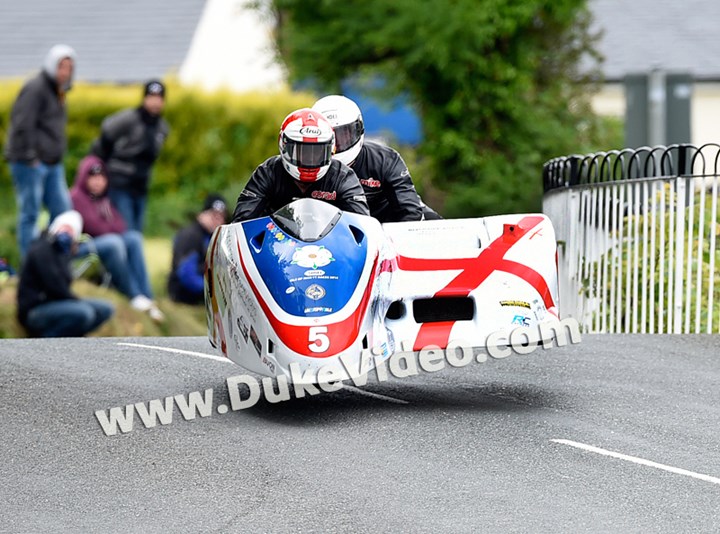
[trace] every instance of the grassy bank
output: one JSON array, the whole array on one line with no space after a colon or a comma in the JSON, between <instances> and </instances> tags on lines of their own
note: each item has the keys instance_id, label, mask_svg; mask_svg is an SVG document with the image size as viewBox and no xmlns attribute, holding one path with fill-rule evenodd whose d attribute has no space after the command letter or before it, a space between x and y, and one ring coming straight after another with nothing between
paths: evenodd
<instances>
[{"instance_id":1,"label":"grassy bank","mask_svg":"<svg viewBox=\"0 0 720 534\"><path fill-rule=\"evenodd\" d=\"M150 238L145 240L145 255L153 289L160 308L166 316L166 321L161 324L154 323L146 313L138 312L130 307L127 299L115 290L103 288L83 279L77 280L73 285L73 290L80 296L106 299L114 304L116 312L110 321L92 335L99 336L201 336L206 335L204 306L189 306L172 302L167 297L166 282L171 260L171 240L162 238ZM7 338L25 337L26 334L15 318L17 277L12 277L0 285L0 337Z\"/></svg>"}]
</instances>

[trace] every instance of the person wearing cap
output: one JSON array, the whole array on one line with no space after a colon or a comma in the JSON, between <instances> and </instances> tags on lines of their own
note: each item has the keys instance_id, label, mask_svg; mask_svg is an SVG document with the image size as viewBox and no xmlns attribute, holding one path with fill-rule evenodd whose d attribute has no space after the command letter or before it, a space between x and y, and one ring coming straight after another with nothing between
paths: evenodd
<instances>
[{"instance_id":1,"label":"person wearing cap","mask_svg":"<svg viewBox=\"0 0 720 534\"><path fill-rule=\"evenodd\" d=\"M166 89L162 82L152 79L144 85L142 102L140 106L120 111L108 117L102 122L100 137L93 142L91 152L105 162L107 166L109 182L109 198L122 215L129 229L142 233L152 167L159 155L169 132L169 126L162 116L165 104Z\"/></svg>"},{"instance_id":2,"label":"person wearing cap","mask_svg":"<svg viewBox=\"0 0 720 534\"><path fill-rule=\"evenodd\" d=\"M107 194L108 186L107 174L104 163L94 155L87 155L79 164L75 182L70 192L74 208L83 216L83 232L93 238L80 244L78 256L85 256L92 252L96 253L105 268L110 273L113 286L130 299L130 306L137 310L148 313L153 320L161 323L164 319L164 315L152 299L152 292L144 258L142 233L132 230L128 230L122 216L111 202Z\"/></svg>"},{"instance_id":3,"label":"person wearing cap","mask_svg":"<svg viewBox=\"0 0 720 534\"><path fill-rule=\"evenodd\" d=\"M200 304L204 302L204 284L205 258L210 239L214 231L220 226L226 222L228 214L227 205L224 198L220 194L212 193L205 198L202 210L196 217L195 221L178 232L173 241L173 249L172 266L168 281L168 292L171 299L176 302L191 304Z\"/></svg>"},{"instance_id":4,"label":"person wearing cap","mask_svg":"<svg viewBox=\"0 0 720 534\"><path fill-rule=\"evenodd\" d=\"M71 89L77 53L70 47L62 44L52 47L45 58L41 72L24 84L12 107L4 154L10 165L18 206L17 238L21 259L25 256L31 242L37 235L37 220L42 205L46 206L52 219L71 208L63 161L67 146L66 131L67 117L65 101L66 93Z\"/></svg>"},{"instance_id":5,"label":"person wearing cap","mask_svg":"<svg viewBox=\"0 0 720 534\"><path fill-rule=\"evenodd\" d=\"M71 290L72 276L70 262L77 248L77 240L81 233L83 221L79 212L70 210L58 215L53 221L48 230L31 244L21 271L17 294L17 319L32 337L76 337L83 336L99 327L112 316L114 309L110 303L96 299L80 299Z\"/></svg>"}]
</instances>

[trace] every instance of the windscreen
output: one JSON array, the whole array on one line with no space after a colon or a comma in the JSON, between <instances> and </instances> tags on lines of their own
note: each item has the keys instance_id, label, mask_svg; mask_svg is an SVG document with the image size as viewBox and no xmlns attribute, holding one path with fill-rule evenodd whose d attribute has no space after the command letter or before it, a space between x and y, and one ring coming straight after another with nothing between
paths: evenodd
<instances>
[{"instance_id":1,"label":"windscreen","mask_svg":"<svg viewBox=\"0 0 720 534\"><path fill-rule=\"evenodd\" d=\"M340 210L328 203L321 201L307 198L297 200L276 211L272 217L281 229L290 236L301 241L308 242L316 241L324 237L336 225L342 214Z\"/></svg>"}]
</instances>

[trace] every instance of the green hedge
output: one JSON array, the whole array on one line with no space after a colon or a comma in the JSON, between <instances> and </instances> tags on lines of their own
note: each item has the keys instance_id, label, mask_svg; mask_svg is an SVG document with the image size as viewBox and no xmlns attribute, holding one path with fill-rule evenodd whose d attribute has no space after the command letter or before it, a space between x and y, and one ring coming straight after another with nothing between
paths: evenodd
<instances>
[{"instance_id":1,"label":"green hedge","mask_svg":"<svg viewBox=\"0 0 720 534\"><path fill-rule=\"evenodd\" d=\"M186 221L199 207L205 194L211 191L221 191L232 205L254 168L268 157L277 153L277 133L282 120L292 109L312 105L315 99L312 94L284 92L268 94L251 93L240 95L225 92L207 93L200 90L183 87L172 81L168 83L166 117L171 127L171 134L154 170L147 216L146 234L155 235L169 235ZM78 163L87 153L92 142L98 135L101 122L107 115L124 108L139 105L142 93L140 85L121 86L77 84L68 95L68 155L65 161L68 181L71 186ZM15 261L15 209L14 192L8 165L3 163L0 167L0 255ZM0 82L0 149L6 141L10 110L21 86L21 80Z\"/></svg>"}]
</instances>

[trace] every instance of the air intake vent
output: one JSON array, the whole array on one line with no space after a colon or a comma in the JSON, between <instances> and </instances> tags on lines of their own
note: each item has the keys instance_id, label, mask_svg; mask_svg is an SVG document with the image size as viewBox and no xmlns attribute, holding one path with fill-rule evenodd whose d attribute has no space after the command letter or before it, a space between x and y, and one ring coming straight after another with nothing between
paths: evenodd
<instances>
[{"instance_id":1,"label":"air intake vent","mask_svg":"<svg viewBox=\"0 0 720 534\"><path fill-rule=\"evenodd\" d=\"M256 234L250 241L250 243L254 249L257 254L261 251L265 236L265 230L263 229L260 233Z\"/></svg>"},{"instance_id":2,"label":"air intake vent","mask_svg":"<svg viewBox=\"0 0 720 534\"><path fill-rule=\"evenodd\" d=\"M472 298L468 297L437 297L439 298L419 299L413 301L413 317L417 323L426 323L450 321L472 320L474 315L474 304Z\"/></svg>"}]
</instances>

